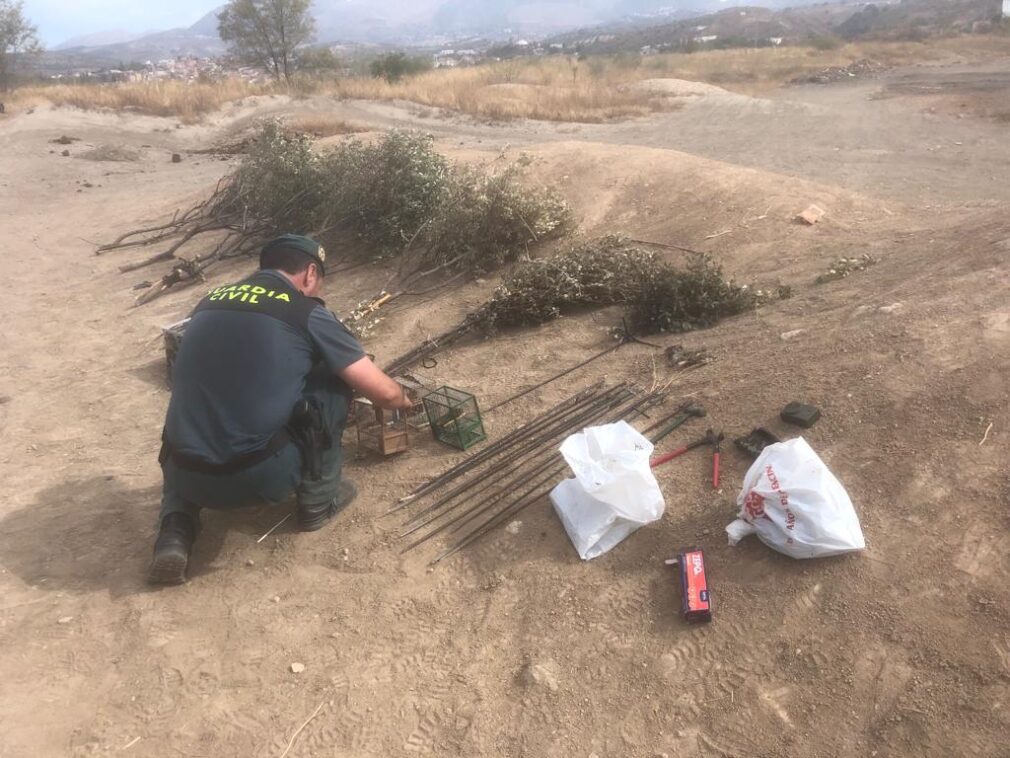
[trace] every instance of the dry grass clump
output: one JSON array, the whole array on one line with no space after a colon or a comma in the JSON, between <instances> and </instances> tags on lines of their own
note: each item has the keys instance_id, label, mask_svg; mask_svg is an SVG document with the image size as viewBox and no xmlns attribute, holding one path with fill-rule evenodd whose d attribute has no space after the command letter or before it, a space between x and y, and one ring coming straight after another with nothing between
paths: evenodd
<instances>
[{"instance_id":1,"label":"dry grass clump","mask_svg":"<svg viewBox=\"0 0 1010 758\"><path fill-rule=\"evenodd\" d=\"M850 43L831 49L801 46L729 49L659 55L643 58L637 70L640 78L667 76L713 84L746 94L759 94L787 84L795 79L814 74L826 68L847 66L858 61L868 59L888 67L959 57L969 60L987 60L1010 55L1010 38L998 35L963 35L947 38L930 39L920 42L869 41ZM612 76L611 65L604 68L604 76Z\"/></svg>"},{"instance_id":2,"label":"dry grass clump","mask_svg":"<svg viewBox=\"0 0 1010 758\"><path fill-rule=\"evenodd\" d=\"M284 120L284 126L288 131L306 135L316 138L324 138L358 133L369 131L368 127L351 123L327 113L306 113L293 116Z\"/></svg>"},{"instance_id":3,"label":"dry grass clump","mask_svg":"<svg viewBox=\"0 0 1010 758\"><path fill-rule=\"evenodd\" d=\"M625 81L592 79L587 76L583 64L572 63L564 57L517 62L513 61L488 64L470 68L433 71L391 83L378 79L352 78L329 83L329 91L339 98L373 99L398 99L463 113L480 119L495 120L531 119L564 122L597 122L643 115L676 106L673 100L654 93L633 90L620 86Z\"/></svg>"},{"instance_id":4,"label":"dry grass clump","mask_svg":"<svg viewBox=\"0 0 1010 758\"><path fill-rule=\"evenodd\" d=\"M20 90L13 99L20 105L42 101L88 109L106 109L177 118L190 124L228 103L253 95L285 93L297 97L313 94L330 95L338 99L403 100L490 120L534 119L561 122L596 122L627 118L678 107L682 99L628 85L647 79L667 77L708 83L749 94L767 91L829 67L842 67L867 58L888 67L955 57L973 62L1010 56L1010 35L992 34L933 38L919 42L869 41L837 46L793 46L716 50L646 56L627 54L612 57L591 56L583 60L562 56L505 61L465 68L435 70L393 81L365 76L332 79L304 76L291 85L253 84L235 78L205 83L163 82L115 84L86 84L37 87ZM317 127L322 134L340 127Z\"/></svg>"},{"instance_id":5,"label":"dry grass clump","mask_svg":"<svg viewBox=\"0 0 1010 758\"><path fill-rule=\"evenodd\" d=\"M253 95L268 94L274 91L273 86L255 85L236 78L228 78L218 81L203 83L189 83L178 81L108 84L70 84L23 88L16 93L18 101L37 102L41 100L48 101L57 106L75 107L86 110L130 111L145 115L176 118L185 123L196 123L205 116L218 110L224 105Z\"/></svg>"}]
</instances>

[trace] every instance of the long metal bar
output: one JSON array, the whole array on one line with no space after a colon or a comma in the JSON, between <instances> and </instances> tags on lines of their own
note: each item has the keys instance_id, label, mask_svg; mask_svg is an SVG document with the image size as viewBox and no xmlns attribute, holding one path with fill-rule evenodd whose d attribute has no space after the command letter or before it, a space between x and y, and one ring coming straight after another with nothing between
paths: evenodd
<instances>
[{"instance_id":1,"label":"long metal bar","mask_svg":"<svg viewBox=\"0 0 1010 758\"><path fill-rule=\"evenodd\" d=\"M432 479L420 485L406 497L402 498L398 506L393 508L390 512L397 510L465 473L480 463L493 457L521 440L523 436L541 424L559 416L571 408L580 404L600 391L604 385L602 381L596 383L563 401L525 424L514 430L488 448L483 449L471 455L453 467Z\"/></svg>"},{"instance_id":2,"label":"long metal bar","mask_svg":"<svg viewBox=\"0 0 1010 758\"><path fill-rule=\"evenodd\" d=\"M404 553L452 525L458 523L462 519L464 523L483 512L507 495L514 493L516 485L523 484L552 466L557 466L556 451L550 446L539 451L522 466L511 478L500 484L492 485L479 492L494 488L497 492L475 504L435 528L430 532L405 548ZM401 538L411 535L448 515L458 506L435 514L401 534ZM590 425L605 415L623 401L618 400L608 406L599 408L594 414L575 422L575 426ZM531 468L528 467L539 459L543 459ZM458 526L452 531L458 531Z\"/></svg>"},{"instance_id":3,"label":"long metal bar","mask_svg":"<svg viewBox=\"0 0 1010 758\"><path fill-rule=\"evenodd\" d=\"M557 380L583 367L596 360L614 352L625 344L623 341L618 343L561 372L502 401L487 409L488 414L493 411Z\"/></svg>"},{"instance_id":4,"label":"long metal bar","mask_svg":"<svg viewBox=\"0 0 1010 758\"><path fill-rule=\"evenodd\" d=\"M489 447L472 454L452 468L416 488L404 501L420 497L465 472L474 466L498 454L511 446L538 427L562 415L568 410L581 404L592 398L602 390L604 383L600 381L568 398L542 414L514 430Z\"/></svg>"},{"instance_id":5,"label":"long metal bar","mask_svg":"<svg viewBox=\"0 0 1010 758\"><path fill-rule=\"evenodd\" d=\"M690 401L685 401L678 406L674 411L656 421L641 432L643 435L647 436L653 431L659 428L668 422L683 414L685 409L690 403Z\"/></svg>"},{"instance_id":6,"label":"long metal bar","mask_svg":"<svg viewBox=\"0 0 1010 758\"><path fill-rule=\"evenodd\" d=\"M516 485L523 484L546 469L552 464L557 465L557 451L548 447L535 457L538 458L548 457L531 470L522 469L515 477L499 486L499 492L489 500L476 504L467 510L462 516L472 513L487 510L481 505L496 502L503 496L513 493ZM609 407L602 408L593 416L583 420L577 426L584 428L598 422L609 412L620 405L623 401L612 403ZM454 523L459 517L449 522ZM458 531L458 527L452 531ZM628 407L632 407L634 403Z\"/></svg>"},{"instance_id":7,"label":"long metal bar","mask_svg":"<svg viewBox=\"0 0 1010 758\"><path fill-rule=\"evenodd\" d=\"M448 503L492 476L506 469L519 460L542 449L544 445L554 439L560 438L577 426L584 424L599 411L612 407L615 403L620 402L621 395L627 392L626 386L622 383L604 393L576 413L550 425L547 429L541 432L522 447L506 455L485 469L481 470L478 475L465 481L440 497L428 507L414 515L407 523L412 524L429 513L444 508Z\"/></svg>"},{"instance_id":8,"label":"long metal bar","mask_svg":"<svg viewBox=\"0 0 1010 758\"><path fill-rule=\"evenodd\" d=\"M404 549L405 552L428 540L448 527L461 521L465 523L484 512L501 499L502 495L514 493L514 487L506 486L501 491L491 498L474 505L463 512L458 514L449 521L440 525ZM530 478L547 471L546 477L536 483L556 478L564 469L565 463L556 458L556 452L552 450L547 450L552 456L531 471L524 471L521 475L514 478L510 485L523 480L526 485ZM621 418L635 412L639 408L655 401L655 395L651 395L636 400L624 406L619 413L611 415L613 419ZM592 418L590 422L597 421L613 409L613 405L611 408L603 409ZM457 532L463 524L458 524L452 531Z\"/></svg>"},{"instance_id":9,"label":"long metal bar","mask_svg":"<svg viewBox=\"0 0 1010 758\"><path fill-rule=\"evenodd\" d=\"M553 485L538 491L531 495L529 493L551 476L547 476L510 504L500 511L479 524L460 540L433 560L432 565L437 563L476 541L494 529L506 520L530 505L538 501L553 489ZM639 406L650 401L655 402L658 398L654 393L611 416L611 422L625 418L635 412Z\"/></svg>"}]
</instances>

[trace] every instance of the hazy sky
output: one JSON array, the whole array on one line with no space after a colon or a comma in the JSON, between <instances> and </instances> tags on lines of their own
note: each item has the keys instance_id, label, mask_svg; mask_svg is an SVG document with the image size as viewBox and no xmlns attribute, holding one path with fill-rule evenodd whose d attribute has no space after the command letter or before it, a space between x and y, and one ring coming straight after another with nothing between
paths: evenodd
<instances>
[{"instance_id":1,"label":"hazy sky","mask_svg":"<svg viewBox=\"0 0 1010 758\"><path fill-rule=\"evenodd\" d=\"M146 0L24 0L24 10L26 15L39 29L40 36L46 45L56 45L71 37L107 30L123 30L131 32L158 30L191 25L208 12L223 4L223 0L172 0L165 2Z\"/></svg>"}]
</instances>

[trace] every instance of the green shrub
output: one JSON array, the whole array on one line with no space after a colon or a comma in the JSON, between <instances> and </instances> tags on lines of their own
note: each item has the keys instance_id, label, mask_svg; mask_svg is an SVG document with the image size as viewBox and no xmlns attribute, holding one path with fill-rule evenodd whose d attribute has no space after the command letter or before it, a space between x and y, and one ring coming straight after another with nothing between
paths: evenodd
<instances>
[{"instance_id":1,"label":"green shrub","mask_svg":"<svg viewBox=\"0 0 1010 758\"><path fill-rule=\"evenodd\" d=\"M528 326L546 322L582 308L625 304L630 327L638 333L679 332L710 326L725 317L750 310L771 297L724 279L721 268L706 256L696 256L683 270L661 260L655 253L631 246L621 237L609 236L576 246L568 251L550 257L521 263L510 272L488 301L470 319L489 332L505 326Z\"/></svg>"},{"instance_id":2,"label":"green shrub","mask_svg":"<svg viewBox=\"0 0 1010 758\"><path fill-rule=\"evenodd\" d=\"M829 51L838 49L845 44L844 40L832 35L818 35L810 38L808 41L809 46L821 51Z\"/></svg>"},{"instance_id":3,"label":"green shrub","mask_svg":"<svg viewBox=\"0 0 1010 758\"><path fill-rule=\"evenodd\" d=\"M224 189L223 210L244 216L251 220L265 222L276 231L317 229L323 223L328 202L322 164L306 136L286 133L279 122L271 121L266 123L251 145L250 150Z\"/></svg>"},{"instance_id":4,"label":"green shrub","mask_svg":"<svg viewBox=\"0 0 1010 758\"><path fill-rule=\"evenodd\" d=\"M401 52L385 54L377 58L370 64L371 75L376 78L382 78L390 83L394 83L408 76L424 72L432 68L432 62L426 58L408 56Z\"/></svg>"},{"instance_id":5,"label":"green shrub","mask_svg":"<svg viewBox=\"0 0 1010 758\"><path fill-rule=\"evenodd\" d=\"M276 121L265 124L242 163L215 198L209 215L242 218L246 228L261 228L266 236L282 232L350 235L359 242L353 255L361 260L410 255L401 268L405 276L437 268L475 273L493 270L527 252L532 245L563 233L569 219L569 208L554 190L527 186L523 179L527 162L521 160L495 169L453 165L435 150L432 136L412 132L390 131L373 144L351 139L328 153L317 153L306 136L288 133Z\"/></svg>"},{"instance_id":6,"label":"green shrub","mask_svg":"<svg viewBox=\"0 0 1010 758\"><path fill-rule=\"evenodd\" d=\"M639 289L629 306L628 319L633 329L642 333L665 332L682 332L713 325L723 318L755 308L758 304L758 295L748 287L736 285L732 280L725 279L721 267L708 257L699 255L692 258L686 269L678 269L668 264L659 264L642 277Z\"/></svg>"},{"instance_id":7,"label":"green shrub","mask_svg":"<svg viewBox=\"0 0 1010 758\"><path fill-rule=\"evenodd\" d=\"M390 131L374 144L353 140L343 144L323 159L325 181L339 226L360 238L369 247L362 252L367 256L394 253L402 249L434 214L441 203L450 177L450 164L434 148L433 137L418 133Z\"/></svg>"}]
</instances>

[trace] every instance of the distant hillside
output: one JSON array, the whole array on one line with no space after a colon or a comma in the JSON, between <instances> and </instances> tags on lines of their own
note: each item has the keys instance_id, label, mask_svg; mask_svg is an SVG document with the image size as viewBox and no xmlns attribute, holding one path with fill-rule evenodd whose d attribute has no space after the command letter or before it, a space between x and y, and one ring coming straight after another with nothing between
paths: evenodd
<instances>
[{"instance_id":1,"label":"distant hillside","mask_svg":"<svg viewBox=\"0 0 1010 758\"><path fill-rule=\"evenodd\" d=\"M341 0L316 0L317 42L428 47L450 45L462 39L506 40L521 37L560 42L588 53L636 51L648 46L658 49L689 49L696 45L727 46L770 43L780 38L787 43L817 37L833 36L848 39L871 37L913 38L944 30L971 29L974 23L997 17L1001 0L894 0L875 3L847 2L810 4L809 0L764 0L761 7L744 0L729 8L722 0L588 0ZM217 32L217 9L190 26L125 40L114 31L75 39L46 54L41 61L43 72L115 65L187 55L214 57L226 52Z\"/></svg>"},{"instance_id":2,"label":"distant hillside","mask_svg":"<svg viewBox=\"0 0 1010 758\"><path fill-rule=\"evenodd\" d=\"M998 18L1001 0L907 0L888 2L877 3L851 2L809 4L779 9L743 5L670 23L619 27L605 26L571 32L554 37L549 41L577 47L581 52L602 54L640 50L647 47L655 49L690 49L699 45L722 46L773 44L772 39L787 43L819 38L836 37L843 40L867 39L916 39L932 34L971 30L977 25Z\"/></svg>"},{"instance_id":3,"label":"distant hillside","mask_svg":"<svg viewBox=\"0 0 1010 758\"><path fill-rule=\"evenodd\" d=\"M191 26L154 33L111 44L90 45L86 43L72 48L68 42L56 49L60 52L77 55L90 54L106 59L133 61L153 60L180 55L212 56L223 54L225 47L217 33L217 19L218 9L207 14Z\"/></svg>"},{"instance_id":4,"label":"distant hillside","mask_svg":"<svg viewBox=\"0 0 1010 758\"><path fill-rule=\"evenodd\" d=\"M683 1L678 7L667 0L362 0L317 0L313 10L317 23L317 42L322 43L377 43L411 45L439 45L456 39L480 37L499 40L517 36L541 37L576 28L609 22L674 18L683 13ZM60 45L48 56L47 64L57 65L68 60L105 62L154 60L179 55L213 56L225 52L217 33L217 15L221 8L209 13L192 26L140 36L125 36L120 32L105 32L76 38ZM702 13L718 6L719 0L696 0Z\"/></svg>"},{"instance_id":5,"label":"distant hillside","mask_svg":"<svg viewBox=\"0 0 1010 758\"><path fill-rule=\"evenodd\" d=\"M141 34L128 32L124 30L109 30L71 38L52 48L57 51L83 48L105 46L129 42L144 36Z\"/></svg>"}]
</instances>

